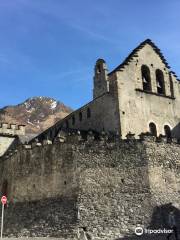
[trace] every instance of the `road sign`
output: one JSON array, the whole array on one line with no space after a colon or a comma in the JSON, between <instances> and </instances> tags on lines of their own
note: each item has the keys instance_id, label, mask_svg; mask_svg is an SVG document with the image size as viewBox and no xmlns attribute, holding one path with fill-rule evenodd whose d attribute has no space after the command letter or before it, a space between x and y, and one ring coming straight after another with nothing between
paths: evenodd
<instances>
[{"instance_id":1,"label":"road sign","mask_svg":"<svg viewBox=\"0 0 180 240\"><path fill-rule=\"evenodd\" d=\"M4 206L7 202L7 197L6 196L2 196L1 201Z\"/></svg>"},{"instance_id":2,"label":"road sign","mask_svg":"<svg viewBox=\"0 0 180 240\"><path fill-rule=\"evenodd\" d=\"M2 196L1 200L2 204L2 211L1 224L1 238L2 240L3 232L3 227L4 213L4 206L7 202L7 197L6 196Z\"/></svg>"}]
</instances>

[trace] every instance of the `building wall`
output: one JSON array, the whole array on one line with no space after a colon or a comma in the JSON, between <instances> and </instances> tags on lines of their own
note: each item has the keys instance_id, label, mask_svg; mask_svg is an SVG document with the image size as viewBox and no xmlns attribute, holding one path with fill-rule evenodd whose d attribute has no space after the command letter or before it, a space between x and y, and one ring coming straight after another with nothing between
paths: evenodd
<instances>
[{"instance_id":1,"label":"building wall","mask_svg":"<svg viewBox=\"0 0 180 240\"><path fill-rule=\"evenodd\" d=\"M180 186L180 150L179 145L175 143L169 144L162 142L159 143L150 141L143 142L139 140L117 140L109 141L105 140L97 141L88 140L87 142L79 141L73 135L74 142L68 140L64 143L55 143L51 145L38 146L33 145L32 149L21 148L8 159L1 159L0 164L0 183L1 187L4 180L8 180L8 199L13 202L20 202L36 200L43 200L47 198L55 198L74 199L74 204L77 208L78 227L88 226L88 230L94 236L99 236L101 240L105 235L109 240L114 239L121 235L126 235L134 231L135 226L140 225L148 227L152 220L152 216L155 208L171 202L176 208L180 208L179 196ZM160 219L158 224L163 224Z\"/></svg>"},{"instance_id":2,"label":"building wall","mask_svg":"<svg viewBox=\"0 0 180 240\"><path fill-rule=\"evenodd\" d=\"M103 131L112 132L116 133L119 129L119 121L117 105L116 99L114 97L111 93L107 93L94 100L90 103L78 110L71 114L71 116L67 117L69 128L83 130L94 130L99 132ZM89 107L91 114L90 118L87 118L87 110ZM73 115L75 118L75 123L73 126L72 122L72 119ZM80 121L79 116L80 111L82 114L82 121ZM64 122L64 127L66 126L66 122Z\"/></svg>"},{"instance_id":3,"label":"building wall","mask_svg":"<svg viewBox=\"0 0 180 240\"><path fill-rule=\"evenodd\" d=\"M174 87L174 95L175 99L171 98L169 76L169 71L157 53L153 49L148 43L142 49L138 51L137 55L126 65L122 71L117 71L117 75L119 106L120 113L121 119L121 124L122 136L125 137L128 132L135 133L137 137L141 132L145 132L149 131L149 123L152 122L156 124L157 128L157 134L164 134L164 125L169 125L172 130L177 126L180 121L180 108L177 106L180 106L180 84L171 73ZM147 93L143 91L142 79L141 72L141 66L145 64L148 66L150 70L152 85L152 93ZM156 69L162 70L164 75L165 83L166 96L161 96L157 94L157 88L155 74ZM177 137L177 130L172 133Z\"/></svg>"},{"instance_id":4,"label":"building wall","mask_svg":"<svg viewBox=\"0 0 180 240\"><path fill-rule=\"evenodd\" d=\"M55 124L55 125L48 129L38 136L36 138L40 140L45 139L53 139L58 133L61 128L68 129L75 129L88 131L89 130L93 130L99 132L99 133L103 131L108 132L115 133L119 132L120 126L119 111L117 98L117 94L113 91L106 93L99 97L95 99L91 102L82 107L70 114L62 120ZM90 116L88 118L87 114L88 108L90 112ZM81 121L80 119L80 113L82 117Z\"/></svg>"}]
</instances>

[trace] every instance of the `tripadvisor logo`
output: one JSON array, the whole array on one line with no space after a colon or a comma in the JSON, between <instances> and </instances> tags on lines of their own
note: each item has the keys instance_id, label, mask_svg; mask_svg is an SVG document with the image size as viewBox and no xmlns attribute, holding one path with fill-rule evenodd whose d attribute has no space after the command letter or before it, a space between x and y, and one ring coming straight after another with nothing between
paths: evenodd
<instances>
[{"instance_id":1,"label":"tripadvisor logo","mask_svg":"<svg viewBox=\"0 0 180 240\"><path fill-rule=\"evenodd\" d=\"M135 229L135 233L137 236L141 236L142 235L144 231L142 227L136 227Z\"/></svg>"},{"instance_id":2,"label":"tripadvisor logo","mask_svg":"<svg viewBox=\"0 0 180 240\"><path fill-rule=\"evenodd\" d=\"M143 229L142 227L136 227L135 230L135 234L138 236L140 236L144 234L166 234L173 233L173 230L171 229L164 229L166 228L162 229L145 229L147 228Z\"/></svg>"}]
</instances>

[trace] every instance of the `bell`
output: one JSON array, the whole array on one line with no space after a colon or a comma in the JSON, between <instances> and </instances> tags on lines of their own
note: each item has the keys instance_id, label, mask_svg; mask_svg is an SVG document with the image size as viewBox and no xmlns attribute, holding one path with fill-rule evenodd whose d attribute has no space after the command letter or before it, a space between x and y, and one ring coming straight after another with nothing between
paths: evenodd
<instances>
[{"instance_id":1,"label":"bell","mask_svg":"<svg viewBox=\"0 0 180 240\"><path fill-rule=\"evenodd\" d=\"M157 87L159 88L163 88L162 87L159 82L158 80L157 85Z\"/></svg>"},{"instance_id":2,"label":"bell","mask_svg":"<svg viewBox=\"0 0 180 240\"><path fill-rule=\"evenodd\" d=\"M143 77L143 83L147 83L147 81L145 77Z\"/></svg>"}]
</instances>

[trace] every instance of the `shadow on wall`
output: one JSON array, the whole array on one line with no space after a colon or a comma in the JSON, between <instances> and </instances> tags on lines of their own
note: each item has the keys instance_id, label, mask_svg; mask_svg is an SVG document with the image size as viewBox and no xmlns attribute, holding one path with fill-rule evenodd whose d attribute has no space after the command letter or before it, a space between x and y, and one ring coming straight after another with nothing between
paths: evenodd
<instances>
[{"instance_id":1,"label":"shadow on wall","mask_svg":"<svg viewBox=\"0 0 180 240\"><path fill-rule=\"evenodd\" d=\"M7 198L8 194L8 181L6 180L4 180L2 184L1 191L0 193L2 197L3 196L5 195Z\"/></svg>"},{"instance_id":2,"label":"shadow on wall","mask_svg":"<svg viewBox=\"0 0 180 240\"><path fill-rule=\"evenodd\" d=\"M172 130L172 136L178 139L180 139L180 121Z\"/></svg>"},{"instance_id":3,"label":"shadow on wall","mask_svg":"<svg viewBox=\"0 0 180 240\"><path fill-rule=\"evenodd\" d=\"M77 213L76 204L77 200L75 195L75 197L71 199L67 198L55 198L40 200L29 202L25 202L11 203L6 209L4 215L4 237L10 237L15 238L24 236L24 238L29 237L45 237L49 236L50 237L66 239L73 234L73 228L77 223ZM1 205L0 210L1 212Z\"/></svg>"},{"instance_id":4,"label":"shadow on wall","mask_svg":"<svg viewBox=\"0 0 180 240\"><path fill-rule=\"evenodd\" d=\"M173 207L172 203L168 203L170 204L167 204L155 207L153 211L152 218L150 224L147 228L148 229L155 230L162 229L160 230L167 229L165 230L170 230L173 228L169 225L173 222L175 222L175 224L177 232L179 238L178 239L180 240L180 210L174 206ZM147 240L145 239L153 240L157 239L158 240L168 239L168 234L166 233L160 233L152 234L144 233L140 236L138 236L134 234L134 236L124 236L126 237L115 239L118 240ZM175 237L175 233L173 232L169 239L173 240L177 239Z\"/></svg>"}]
</instances>

